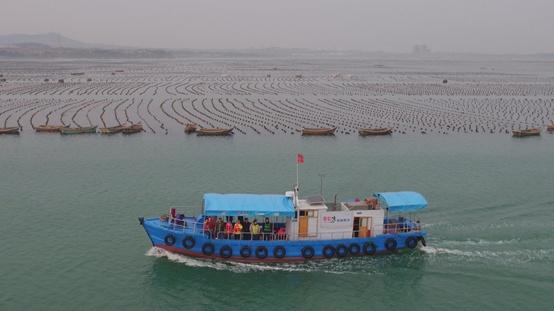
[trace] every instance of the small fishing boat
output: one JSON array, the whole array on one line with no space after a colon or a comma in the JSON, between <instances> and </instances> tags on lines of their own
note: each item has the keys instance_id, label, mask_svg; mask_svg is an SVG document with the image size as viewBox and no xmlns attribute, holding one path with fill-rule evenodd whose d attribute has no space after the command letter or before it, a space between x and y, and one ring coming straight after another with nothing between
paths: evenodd
<instances>
[{"instance_id":1,"label":"small fishing boat","mask_svg":"<svg viewBox=\"0 0 554 311\"><path fill-rule=\"evenodd\" d=\"M125 125L119 125L117 126L100 128L99 131L101 134L105 135L109 135L114 134L121 133L125 127Z\"/></svg>"},{"instance_id":2,"label":"small fishing boat","mask_svg":"<svg viewBox=\"0 0 554 311\"><path fill-rule=\"evenodd\" d=\"M138 124L133 124L128 126L124 126L121 131L123 134L128 135L138 133L144 131L143 126L141 123L136 123Z\"/></svg>"},{"instance_id":3,"label":"small fishing boat","mask_svg":"<svg viewBox=\"0 0 554 311\"><path fill-rule=\"evenodd\" d=\"M197 124L193 123L190 123L185 125L184 131L186 134L190 134L196 132L197 130Z\"/></svg>"},{"instance_id":4,"label":"small fishing boat","mask_svg":"<svg viewBox=\"0 0 554 311\"><path fill-rule=\"evenodd\" d=\"M384 135L388 135L392 134L393 129L391 128L360 128L358 131L360 136L373 136Z\"/></svg>"},{"instance_id":5,"label":"small fishing boat","mask_svg":"<svg viewBox=\"0 0 554 311\"><path fill-rule=\"evenodd\" d=\"M303 128L302 131L302 135L305 136L321 136L334 135L335 131L336 131L336 127L332 127L334 128Z\"/></svg>"},{"instance_id":6,"label":"small fishing boat","mask_svg":"<svg viewBox=\"0 0 554 311\"><path fill-rule=\"evenodd\" d=\"M196 130L197 136L225 136L232 135L233 133L233 128L201 128Z\"/></svg>"},{"instance_id":7,"label":"small fishing boat","mask_svg":"<svg viewBox=\"0 0 554 311\"><path fill-rule=\"evenodd\" d=\"M47 133L59 133L62 128L67 128L70 126L58 125L40 125L34 128L36 132Z\"/></svg>"},{"instance_id":8,"label":"small fishing boat","mask_svg":"<svg viewBox=\"0 0 554 311\"><path fill-rule=\"evenodd\" d=\"M96 133L97 126L91 126L89 127L78 127L74 128L68 127L59 128L60 134L65 135L86 134L89 134Z\"/></svg>"},{"instance_id":9,"label":"small fishing boat","mask_svg":"<svg viewBox=\"0 0 554 311\"><path fill-rule=\"evenodd\" d=\"M522 137L535 136L539 136L541 131L540 130L539 128L529 128L531 129L517 130L513 130L512 132L512 136L515 137Z\"/></svg>"},{"instance_id":10,"label":"small fishing boat","mask_svg":"<svg viewBox=\"0 0 554 311\"><path fill-rule=\"evenodd\" d=\"M554 123L550 123L552 124L547 125L547 130L551 132L554 131Z\"/></svg>"},{"instance_id":11,"label":"small fishing boat","mask_svg":"<svg viewBox=\"0 0 554 311\"><path fill-rule=\"evenodd\" d=\"M3 128L0 128L0 135L4 134L8 134L15 135L20 134L19 127L7 127Z\"/></svg>"},{"instance_id":12,"label":"small fishing boat","mask_svg":"<svg viewBox=\"0 0 554 311\"><path fill-rule=\"evenodd\" d=\"M426 246L425 238L426 232L422 229L420 221L410 217L415 213L427 207L427 201L421 194L414 192L378 192L363 200L356 199L343 202L325 202L322 196L299 198L297 186L293 191L287 191L284 195L274 194L226 194L206 193L203 197L202 214L195 216L185 216L184 211L179 211L175 208L170 208L169 213L159 217L145 218L140 216L139 221L153 246L170 252L203 259L253 263L276 262L303 262L315 259L325 259L361 256L371 256L382 253L395 253L399 251L416 249L419 244Z\"/></svg>"}]
</instances>

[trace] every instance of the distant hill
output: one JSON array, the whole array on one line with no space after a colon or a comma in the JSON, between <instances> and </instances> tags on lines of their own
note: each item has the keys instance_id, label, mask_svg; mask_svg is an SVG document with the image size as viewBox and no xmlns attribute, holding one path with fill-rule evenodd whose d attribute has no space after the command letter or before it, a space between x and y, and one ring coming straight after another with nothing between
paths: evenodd
<instances>
[{"instance_id":1,"label":"distant hill","mask_svg":"<svg viewBox=\"0 0 554 311\"><path fill-rule=\"evenodd\" d=\"M45 45L50 47L61 48L108 48L108 46L99 44L92 44L86 43L69 38L62 35L58 33L44 33L40 34L14 34L0 35L0 46L19 46L23 44L27 45L32 44Z\"/></svg>"}]
</instances>

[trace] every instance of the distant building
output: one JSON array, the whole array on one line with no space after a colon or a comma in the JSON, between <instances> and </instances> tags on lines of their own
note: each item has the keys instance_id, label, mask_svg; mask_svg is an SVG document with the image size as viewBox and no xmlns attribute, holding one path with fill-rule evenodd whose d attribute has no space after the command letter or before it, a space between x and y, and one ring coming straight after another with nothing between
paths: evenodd
<instances>
[{"instance_id":1,"label":"distant building","mask_svg":"<svg viewBox=\"0 0 554 311\"><path fill-rule=\"evenodd\" d=\"M426 55L431 54L431 50L430 49L427 45L423 44L417 44L419 45L414 45L413 48L412 53L415 55Z\"/></svg>"}]
</instances>

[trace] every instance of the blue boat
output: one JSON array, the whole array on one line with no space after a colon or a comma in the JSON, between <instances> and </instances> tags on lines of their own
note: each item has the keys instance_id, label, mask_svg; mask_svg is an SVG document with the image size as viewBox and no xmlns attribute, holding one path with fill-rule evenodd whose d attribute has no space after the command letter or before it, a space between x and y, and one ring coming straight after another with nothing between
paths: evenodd
<instances>
[{"instance_id":1,"label":"blue boat","mask_svg":"<svg viewBox=\"0 0 554 311\"><path fill-rule=\"evenodd\" d=\"M226 194L206 193L203 199L203 212L197 216L187 216L172 207L168 214L153 218L139 218L139 222L144 228L153 246L175 253L198 258L252 263L269 262L303 262L308 260L338 258L357 256L370 256L382 253L392 253L404 250L414 250L420 244L425 246L426 232L422 230L420 221L406 215L414 216L417 211L427 208L427 201L421 194L414 192L378 192L363 200L357 199L345 202L324 202L322 195L300 199L296 189L283 195L263 194Z\"/></svg>"}]
</instances>

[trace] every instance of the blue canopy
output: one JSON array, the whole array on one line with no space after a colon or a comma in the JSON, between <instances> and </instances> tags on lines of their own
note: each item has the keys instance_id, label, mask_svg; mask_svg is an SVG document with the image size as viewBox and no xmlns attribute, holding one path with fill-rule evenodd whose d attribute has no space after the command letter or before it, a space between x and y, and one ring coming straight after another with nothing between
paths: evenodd
<instances>
[{"instance_id":1,"label":"blue canopy","mask_svg":"<svg viewBox=\"0 0 554 311\"><path fill-rule=\"evenodd\" d=\"M208 216L244 216L248 215L253 216L287 216L292 217L296 213L293 205L292 198L284 195L248 194L226 194L206 193L204 196L204 214Z\"/></svg>"},{"instance_id":2,"label":"blue canopy","mask_svg":"<svg viewBox=\"0 0 554 311\"><path fill-rule=\"evenodd\" d=\"M406 191L407 192L384 192L374 193L373 196L377 198L384 206L382 207L388 208L389 211L394 212L410 212L426 208L428 204L425 198L419 193Z\"/></svg>"}]
</instances>

